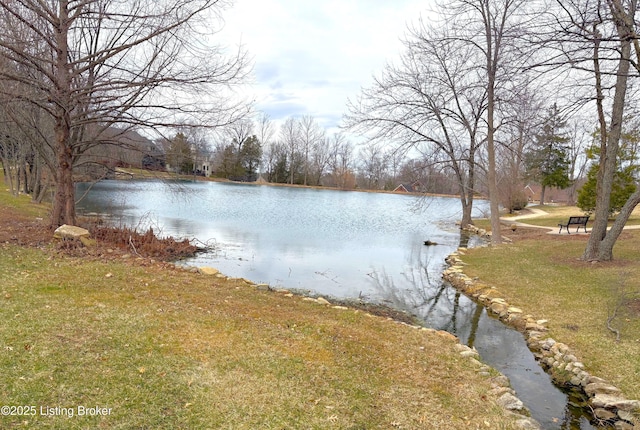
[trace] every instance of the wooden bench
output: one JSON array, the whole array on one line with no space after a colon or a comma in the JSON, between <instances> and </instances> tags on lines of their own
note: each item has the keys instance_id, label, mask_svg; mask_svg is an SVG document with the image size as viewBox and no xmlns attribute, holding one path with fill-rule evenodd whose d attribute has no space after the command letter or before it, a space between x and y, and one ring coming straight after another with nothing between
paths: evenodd
<instances>
[{"instance_id":1,"label":"wooden bench","mask_svg":"<svg viewBox=\"0 0 640 430\"><path fill-rule=\"evenodd\" d=\"M589 216L571 216L567 223L562 224L562 223L558 224L560 228L559 233L560 235L563 228L566 228L568 234L570 234L569 230L569 226L573 225L577 225L576 232L577 233L580 226L584 226L583 227L586 234L586 225L589 219Z\"/></svg>"}]
</instances>

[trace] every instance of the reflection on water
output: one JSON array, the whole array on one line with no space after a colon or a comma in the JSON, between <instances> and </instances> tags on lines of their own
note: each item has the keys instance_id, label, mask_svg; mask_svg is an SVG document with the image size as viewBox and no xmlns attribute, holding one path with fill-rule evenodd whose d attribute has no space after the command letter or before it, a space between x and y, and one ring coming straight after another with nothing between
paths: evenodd
<instances>
[{"instance_id":1,"label":"reflection on water","mask_svg":"<svg viewBox=\"0 0 640 430\"><path fill-rule=\"evenodd\" d=\"M485 310L441 281L445 257L459 247L474 246L474 239L460 234L453 222L461 217L457 199L432 198L415 210L417 199L412 196L204 182L187 182L169 184L158 181L105 181L94 186L79 206L79 211L111 214L117 222L142 228L152 227L161 234L179 237L196 238L202 242L216 242L215 251L191 260L185 264L213 266L228 275L288 288L311 290L317 294L346 298L364 297L417 315L427 326L452 332L464 342L478 349L484 361L509 377L518 395L545 429L592 429L581 413L567 406L567 396L555 388L535 362L520 334L487 315ZM438 246L424 246L425 239L437 242ZM79 184L78 196L84 192L86 185ZM483 209L487 202L480 201L476 204Z\"/></svg>"},{"instance_id":2,"label":"reflection on water","mask_svg":"<svg viewBox=\"0 0 640 430\"><path fill-rule=\"evenodd\" d=\"M511 384L518 396L530 410L533 418L539 422L543 429L582 430L594 429L584 411L574 405L571 397L553 385L551 379L536 362L521 333L505 325L496 318L489 315L484 307L476 303L441 280L440 275L444 266L437 262L429 262L433 257L428 247L424 247L422 252L411 254L414 263L407 265L413 269L405 272L400 278L395 279L388 275L383 270L371 277L375 287L391 306L410 311L424 321L426 326L453 333L465 344L478 350L484 362L509 377Z\"/></svg>"}]
</instances>

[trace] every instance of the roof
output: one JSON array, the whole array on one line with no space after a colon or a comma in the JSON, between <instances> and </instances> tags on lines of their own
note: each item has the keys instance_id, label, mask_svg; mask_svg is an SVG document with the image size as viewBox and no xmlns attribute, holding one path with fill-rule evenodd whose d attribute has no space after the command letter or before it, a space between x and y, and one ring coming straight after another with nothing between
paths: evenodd
<instances>
[{"instance_id":1,"label":"roof","mask_svg":"<svg viewBox=\"0 0 640 430\"><path fill-rule=\"evenodd\" d=\"M406 192L410 193L419 191L417 189L417 187L421 184L417 181L412 182L414 183L403 183L399 184L396 188L394 188L393 192Z\"/></svg>"}]
</instances>

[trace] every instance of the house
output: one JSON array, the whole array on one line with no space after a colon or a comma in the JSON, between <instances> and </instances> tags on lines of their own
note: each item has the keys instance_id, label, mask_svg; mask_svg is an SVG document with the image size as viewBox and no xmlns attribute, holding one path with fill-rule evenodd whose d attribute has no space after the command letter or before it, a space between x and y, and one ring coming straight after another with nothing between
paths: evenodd
<instances>
[{"instance_id":1,"label":"house","mask_svg":"<svg viewBox=\"0 0 640 430\"><path fill-rule=\"evenodd\" d=\"M546 203L561 203L565 204L570 203L576 198L571 195L575 193L577 188L582 185L582 180L580 183L566 189L559 189L555 187L546 187L544 199ZM524 190L525 194L530 202L534 201L539 202L541 197L542 185L532 183L525 186Z\"/></svg>"},{"instance_id":2,"label":"house","mask_svg":"<svg viewBox=\"0 0 640 430\"><path fill-rule=\"evenodd\" d=\"M415 181L411 183L403 183L399 184L396 188L393 189L393 192L408 193L420 192L419 191L420 185L419 181Z\"/></svg>"},{"instance_id":3,"label":"house","mask_svg":"<svg viewBox=\"0 0 640 430\"><path fill-rule=\"evenodd\" d=\"M202 155L198 157L197 156L194 162L195 169L195 173L206 177L210 177L212 173L211 168L211 162L208 156Z\"/></svg>"}]
</instances>

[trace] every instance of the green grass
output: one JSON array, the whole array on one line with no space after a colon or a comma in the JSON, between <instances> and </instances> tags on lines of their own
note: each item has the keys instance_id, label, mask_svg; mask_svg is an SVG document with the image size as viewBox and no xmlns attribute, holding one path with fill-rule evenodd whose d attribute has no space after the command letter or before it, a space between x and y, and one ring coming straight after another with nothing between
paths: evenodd
<instances>
[{"instance_id":1,"label":"green grass","mask_svg":"<svg viewBox=\"0 0 640 430\"><path fill-rule=\"evenodd\" d=\"M462 258L466 264L465 273L496 287L510 304L522 308L539 319L548 319L551 337L570 346L584 363L590 373L605 378L621 389L630 398L640 398L640 268L637 243L640 239L640 232L631 230L623 234L614 249L615 261L607 263L588 263L579 260L586 245L587 237L564 239L558 237L547 240L522 240L509 245L471 250ZM614 333L607 329L607 319L619 308L611 325L621 333L621 341L616 343ZM618 306L623 299L627 299L625 305Z\"/></svg>"},{"instance_id":2,"label":"green grass","mask_svg":"<svg viewBox=\"0 0 640 430\"><path fill-rule=\"evenodd\" d=\"M7 189L3 189L0 193L0 208L19 211L21 216L33 218L37 217L44 218L48 216L50 207L45 204L38 204L32 203L30 195L20 194L16 196L9 193ZM3 184L3 176L0 169L0 184Z\"/></svg>"}]
</instances>

